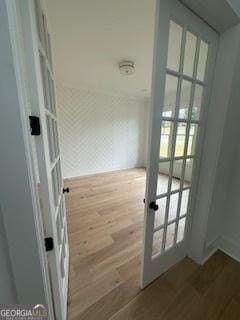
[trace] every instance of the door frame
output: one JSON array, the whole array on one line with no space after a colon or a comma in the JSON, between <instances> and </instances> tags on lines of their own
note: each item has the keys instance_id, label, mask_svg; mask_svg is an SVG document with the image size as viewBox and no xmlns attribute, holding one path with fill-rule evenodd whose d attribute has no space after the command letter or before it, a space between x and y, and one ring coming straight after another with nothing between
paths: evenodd
<instances>
[{"instance_id":1,"label":"door frame","mask_svg":"<svg viewBox=\"0 0 240 320\"><path fill-rule=\"evenodd\" d=\"M3 168L7 173L3 174L4 182L2 191L0 187L5 206L10 196L12 204L9 211L3 207L3 218L9 253L14 285L16 293L16 299L15 303L22 303L26 304L33 303L37 304L42 303L48 308L48 315L50 319L54 319L52 296L50 284L48 265L44 240L43 226L37 189L37 180L34 168L33 154L31 146L31 141L30 130L26 108L28 101L24 80L25 76L22 61L23 55L21 37L22 37L18 6L16 0L3 0L2 4L6 9L6 17L10 46L6 49L5 58L8 57L9 64L14 72L14 78L10 79L10 77L5 89L10 94L16 97L13 106L8 108L9 102L7 98L2 101L7 106L4 110L5 116L3 129L8 132L9 138L13 135L17 137L14 141L15 145L4 145L5 154L10 156L9 165L11 172L10 176L6 168L6 164ZM13 216L18 212L22 214L18 218L18 224ZM21 178L19 181L13 181L11 174ZM17 152L17 156L13 157L12 153L13 147ZM26 243L32 244L24 250ZM8 84L11 88L11 94L7 86ZM39 296L40 301L35 299Z\"/></svg>"},{"instance_id":2,"label":"door frame","mask_svg":"<svg viewBox=\"0 0 240 320\"><path fill-rule=\"evenodd\" d=\"M52 310L51 291L49 285L49 280L45 249L42 239L43 234L39 203L37 198L36 183L36 177L34 172L32 152L30 144L29 128L25 111L25 105L27 98L22 80L21 59L21 49L19 45L17 19L16 0L3 0L7 8L7 13L11 42L11 52L9 49L9 56L13 55L12 62L15 73L15 80L12 84L18 95L18 106L16 107L19 112L19 116L16 120L17 126L14 131L22 135L18 140L18 146L24 150L24 155L25 173L29 183L24 188L18 183L14 189L5 188L1 196L8 198L7 193L11 192L12 197L21 195L26 198L30 199L31 203L28 207L28 215L19 219L23 223L30 223L34 220L34 232L29 236L31 241L37 244L37 252L39 265L35 265L34 273L41 271L45 297L50 311ZM226 108L227 98L222 101L216 98L216 94L223 85L223 80L219 77L226 45L227 40L219 50L223 50L218 55L215 73L216 77L214 80L210 104L210 116L216 111L220 104L217 126L212 131L213 120L208 121L206 131L211 133L212 137L216 137L216 143L212 147L209 141L204 143L203 149L207 151L210 150L211 156L210 164L204 159L201 165L203 176L200 180L199 185L199 198L206 201L203 206L196 204L196 212L202 212L203 216L201 219L201 229L194 237L194 233L197 229L198 219L194 219L192 229L191 239L193 240L191 248L189 248L189 256L198 263L202 263L204 258L205 238L210 207L210 201L212 196L216 174L217 161L218 161L226 116ZM4 225L5 225L12 269L17 298L16 302L26 301L26 294L21 277L21 272L23 268L23 259L26 263L30 262L28 252L22 252L20 260L19 251L24 244L23 239L19 238L19 243L13 242L11 238L13 231L19 234L19 230L16 229L16 222L7 214L3 210ZM14 125L11 116L11 110L6 110L9 116L4 126L10 128ZM17 158L13 173L20 174L22 171L22 167L17 165ZM204 180L209 172L211 172L207 180L210 184L208 191L204 190L205 181ZM5 149L10 155L13 145L9 145ZM4 182L11 182L11 176L4 176ZM229 77L234 73L234 63L232 63ZM26 289L32 288L33 284L29 283L27 287L25 282ZM17 203L11 208L17 210ZM53 314L51 313L50 319L53 319ZM231 84L228 82L228 91ZM155 38L157 35L157 30L155 30ZM158 7L160 0L157 0ZM11 135L12 130L8 130ZM227 94L229 99L229 91Z\"/></svg>"},{"instance_id":3,"label":"door frame","mask_svg":"<svg viewBox=\"0 0 240 320\"><path fill-rule=\"evenodd\" d=\"M207 125L205 131L205 135L209 138L204 140L202 147L202 154L207 156L203 157L200 168L201 174L198 178L198 196L195 205L195 214L191 221L190 240L188 251L188 256L199 264L204 264L216 250L221 248L218 242L219 234L215 234L214 238L210 238L208 233L209 221L214 214L211 207L213 199L214 191L217 181L217 173L222 143L229 104L231 101L231 95L232 83L234 75L235 66L239 52L239 38L236 37L235 30L240 27L238 25L230 28L219 35L219 46L216 61L215 71L213 80L207 119Z\"/></svg>"}]
</instances>

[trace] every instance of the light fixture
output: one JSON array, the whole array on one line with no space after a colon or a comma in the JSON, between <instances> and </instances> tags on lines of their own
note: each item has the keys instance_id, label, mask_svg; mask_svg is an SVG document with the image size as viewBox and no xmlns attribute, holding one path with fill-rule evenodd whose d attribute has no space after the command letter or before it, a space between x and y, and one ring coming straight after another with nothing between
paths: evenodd
<instances>
[{"instance_id":1,"label":"light fixture","mask_svg":"<svg viewBox=\"0 0 240 320\"><path fill-rule=\"evenodd\" d=\"M119 69L121 74L126 75L132 75L134 73L135 69L134 63L131 61L121 61L119 64Z\"/></svg>"}]
</instances>

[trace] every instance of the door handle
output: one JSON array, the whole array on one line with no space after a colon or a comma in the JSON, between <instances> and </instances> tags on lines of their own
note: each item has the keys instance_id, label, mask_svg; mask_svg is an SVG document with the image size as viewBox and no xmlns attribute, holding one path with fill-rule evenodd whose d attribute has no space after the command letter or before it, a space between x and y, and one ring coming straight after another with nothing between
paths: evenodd
<instances>
[{"instance_id":1,"label":"door handle","mask_svg":"<svg viewBox=\"0 0 240 320\"><path fill-rule=\"evenodd\" d=\"M159 207L154 201L149 204L149 208L155 211L156 211L160 208ZM143 201L144 205L146 201L144 197Z\"/></svg>"},{"instance_id":2,"label":"door handle","mask_svg":"<svg viewBox=\"0 0 240 320\"><path fill-rule=\"evenodd\" d=\"M155 211L156 211L160 208L159 207L155 202L156 201L152 201L149 205L149 208Z\"/></svg>"},{"instance_id":3,"label":"door handle","mask_svg":"<svg viewBox=\"0 0 240 320\"><path fill-rule=\"evenodd\" d=\"M65 193L69 193L70 191L71 190L67 187L68 188L63 188L63 195Z\"/></svg>"}]
</instances>

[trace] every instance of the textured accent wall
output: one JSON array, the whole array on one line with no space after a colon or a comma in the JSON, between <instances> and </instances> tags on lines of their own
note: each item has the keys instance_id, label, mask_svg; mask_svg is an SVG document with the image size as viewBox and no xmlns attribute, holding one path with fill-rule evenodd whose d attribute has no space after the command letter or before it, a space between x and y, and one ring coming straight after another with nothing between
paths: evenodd
<instances>
[{"instance_id":1,"label":"textured accent wall","mask_svg":"<svg viewBox=\"0 0 240 320\"><path fill-rule=\"evenodd\" d=\"M110 171L127 168L138 167L144 165L145 158L147 119L147 107L144 100L121 96L89 91L85 89L76 89L58 86L57 91L60 140L63 174L64 177L71 177Z\"/></svg>"}]
</instances>

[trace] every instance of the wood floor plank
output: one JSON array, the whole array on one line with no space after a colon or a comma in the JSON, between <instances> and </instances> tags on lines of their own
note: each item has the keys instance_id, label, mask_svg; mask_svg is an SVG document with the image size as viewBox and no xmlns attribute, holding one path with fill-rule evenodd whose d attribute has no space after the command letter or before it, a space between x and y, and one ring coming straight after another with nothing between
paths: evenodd
<instances>
[{"instance_id":1,"label":"wood floor plank","mask_svg":"<svg viewBox=\"0 0 240 320\"><path fill-rule=\"evenodd\" d=\"M139 276L138 274L123 282L118 286L91 306L81 313L74 319L79 320L104 320L108 319L115 314L124 306L136 296L140 292L139 283Z\"/></svg>"},{"instance_id":2,"label":"wood floor plank","mask_svg":"<svg viewBox=\"0 0 240 320\"><path fill-rule=\"evenodd\" d=\"M102 302L114 297L116 306L112 309L115 313L134 296L139 292L139 277L143 214L143 205L142 200L144 196L146 174L145 170L140 168L92 176L68 179L64 182L71 190L66 199L70 253L70 262L71 266L68 314L68 319L85 318L80 314L85 313L95 319ZM104 312L112 316L113 312L107 311L109 307L105 302Z\"/></svg>"},{"instance_id":3,"label":"wood floor plank","mask_svg":"<svg viewBox=\"0 0 240 320\"><path fill-rule=\"evenodd\" d=\"M112 289L117 287L121 283L119 275L117 271L111 271L106 274L102 277L94 281L89 285L77 291L71 295L69 303L69 315L70 319L83 311L88 307L110 292Z\"/></svg>"},{"instance_id":4,"label":"wood floor plank","mask_svg":"<svg viewBox=\"0 0 240 320\"><path fill-rule=\"evenodd\" d=\"M212 283L219 275L219 274L224 268L228 262L229 258L223 253L221 251L217 251L215 255L214 254L215 259L209 259L203 266L199 267L197 271L193 274L189 281L194 288L201 293L203 293L207 291L209 287Z\"/></svg>"},{"instance_id":5,"label":"wood floor plank","mask_svg":"<svg viewBox=\"0 0 240 320\"><path fill-rule=\"evenodd\" d=\"M229 301L233 298L240 286L240 274L239 263L230 258L223 254L225 257L225 265L223 269L219 273L209 285L207 289L201 297L198 304L198 308L197 312L193 315L194 319L199 320L205 319L206 320L217 320L221 316L225 309ZM219 256L216 253L210 260L218 261Z\"/></svg>"},{"instance_id":6,"label":"wood floor plank","mask_svg":"<svg viewBox=\"0 0 240 320\"><path fill-rule=\"evenodd\" d=\"M120 311L110 318L112 320L141 320L146 319L150 320L155 319L161 319L160 316L167 307L169 305L169 301L172 301L173 297L175 296L174 291L171 286L167 280L163 278L160 278L151 285L146 288L142 291L124 307Z\"/></svg>"},{"instance_id":7,"label":"wood floor plank","mask_svg":"<svg viewBox=\"0 0 240 320\"><path fill-rule=\"evenodd\" d=\"M139 253L138 255L134 257L130 260L123 264L117 268L119 274L122 281L124 281L128 279L134 275L137 275L138 277L138 285L139 287L140 269L140 265L141 261Z\"/></svg>"},{"instance_id":8,"label":"wood floor plank","mask_svg":"<svg viewBox=\"0 0 240 320\"><path fill-rule=\"evenodd\" d=\"M68 306L68 320L193 320L240 320L239 314L240 296L240 264L219 251L214 254L204 266L199 266L187 257L143 290L139 289L141 244L142 240L143 212L143 203L146 175L145 169L138 168L84 177L80 177L66 180L65 185L70 186L71 192L66 197L70 255L69 297ZM166 175L159 178L167 180Z\"/></svg>"},{"instance_id":9,"label":"wood floor plank","mask_svg":"<svg viewBox=\"0 0 240 320\"><path fill-rule=\"evenodd\" d=\"M166 278L176 291L180 288L182 288L191 276L198 271L199 266L190 259L186 257L185 259L184 259L171 269L162 276Z\"/></svg>"},{"instance_id":10,"label":"wood floor plank","mask_svg":"<svg viewBox=\"0 0 240 320\"><path fill-rule=\"evenodd\" d=\"M137 256L135 255L140 252L141 248L141 242L136 242L131 245L130 245L125 249L115 253L115 254L97 264L96 264L90 268L90 271L95 274L102 275L102 274L106 274L114 268L115 269L116 269L124 264L126 264L133 256Z\"/></svg>"},{"instance_id":11,"label":"wood floor plank","mask_svg":"<svg viewBox=\"0 0 240 320\"><path fill-rule=\"evenodd\" d=\"M229 303L227 305L225 309L219 319L220 320L239 320L240 318L240 303L234 299L231 299Z\"/></svg>"},{"instance_id":12,"label":"wood floor plank","mask_svg":"<svg viewBox=\"0 0 240 320\"><path fill-rule=\"evenodd\" d=\"M189 286L186 282L181 288L176 295L176 296L171 302L168 306L166 312L162 313L161 314L162 319L167 320L176 320L174 319L183 320L190 320L195 319L192 314L195 314L198 309L198 304L200 295L190 284Z\"/></svg>"}]
</instances>

